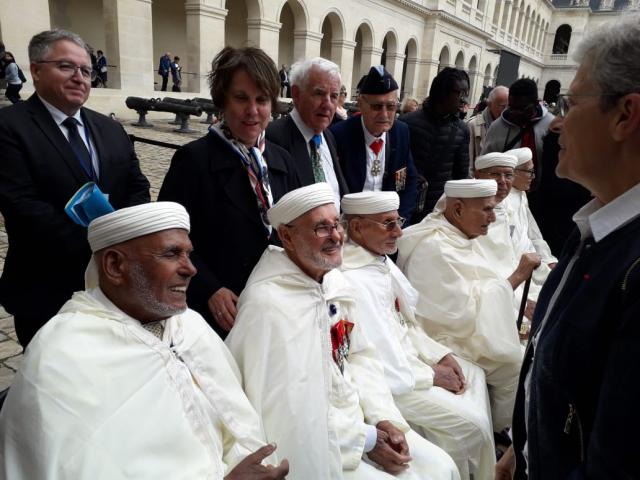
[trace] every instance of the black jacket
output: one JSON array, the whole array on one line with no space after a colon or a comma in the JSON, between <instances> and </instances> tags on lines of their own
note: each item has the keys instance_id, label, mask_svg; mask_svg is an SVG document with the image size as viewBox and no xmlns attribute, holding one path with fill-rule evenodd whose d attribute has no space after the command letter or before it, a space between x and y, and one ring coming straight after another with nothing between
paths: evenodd
<instances>
[{"instance_id":1,"label":"black jacket","mask_svg":"<svg viewBox=\"0 0 640 480\"><path fill-rule=\"evenodd\" d=\"M73 292L84 288L84 273L91 254L87 239L87 229L74 224L64 211L66 203L81 186L90 181L65 137L42 102L34 93L27 101L0 110L0 211L4 217L9 243L9 247L0 284L0 300L7 311L17 316L33 320L33 325L17 325L18 336L25 334L21 341L28 340L71 296ZM149 183L142 173L132 144L121 125L107 117L83 107L81 113L86 123L99 160L99 188L109 196L110 203L117 209L150 201Z\"/></svg>"},{"instance_id":2,"label":"black jacket","mask_svg":"<svg viewBox=\"0 0 640 480\"><path fill-rule=\"evenodd\" d=\"M158 200L176 201L184 206L190 215L191 225L190 237L194 248L191 258L199 273L191 281L187 294L189 306L200 313L221 336L225 336L210 312L206 302L219 288L226 287L239 296L251 272L270 241L261 220L255 195L239 154L216 133L211 132L204 137L189 143L179 149L174 156L159 193ZM269 177L274 203L287 192L300 186L296 170L288 153L267 140L264 153L269 169Z\"/></svg>"},{"instance_id":3,"label":"black jacket","mask_svg":"<svg viewBox=\"0 0 640 480\"><path fill-rule=\"evenodd\" d=\"M416 205L416 172L409 146L409 131L406 124L397 120L387 135L387 140L385 144L385 170L383 176L382 187L383 191L396 191L400 198L399 215L410 220ZM347 182L348 187L351 192L362 192L366 178L367 154L361 118L357 116L338 123L330 128L336 140L339 161Z\"/></svg>"},{"instance_id":4,"label":"black jacket","mask_svg":"<svg viewBox=\"0 0 640 480\"><path fill-rule=\"evenodd\" d=\"M469 146L470 136L468 126L455 115L442 117L435 114L427 102L422 109L401 116L400 119L409 125L410 131L411 151L418 174L423 176L428 181L428 187L424 209L414 214L414 223L418 222L432 210L444 191L444 185L448 180L468 178L469 169Z\"/></svg>"},{"instance_id":5,"label":"black jacket","mask_svg":"<svg viewBox=\"0 0 640 480\"><path fill-rule=\"evenodd\" d=\"M295 164L301 184L305 186L315 183L310 155L306 142L302 134L291 117L287 117L272 121L269 125L266 132L267 139L283 148L291 155ZM335 140L331 132L327 129L323 133L326 139L327 143L333 162L334 171L336 175L341 197L349 192L347 185L339 164Z\"/></svg>"},{"instance_id":6,"label":"black jacket","mask_svg":"<svg viewBox=\"0 0 640 480\"><path fill-rule=\"evenodd\" d=\"M520 454L527 439L529 456L528 472L530 480L565 479L640 479L637 433L640 429L640 412L638 408L640 353L640 216L597 242L589 237L565 281L561 280L580 242L577 229L569 240L557 267L550 274L540 294L533 321L532 335L537 331L543 318L548 315L532 361L532 347L528 348L524 360L516 401L513 426L514 444L519 460L519 472L523 472L524 460ZM524 382L528 370L532 376L526 434ZM547 312L552 296L560 286L561 291L551 310Z\"/></svg>"}]
</instances>

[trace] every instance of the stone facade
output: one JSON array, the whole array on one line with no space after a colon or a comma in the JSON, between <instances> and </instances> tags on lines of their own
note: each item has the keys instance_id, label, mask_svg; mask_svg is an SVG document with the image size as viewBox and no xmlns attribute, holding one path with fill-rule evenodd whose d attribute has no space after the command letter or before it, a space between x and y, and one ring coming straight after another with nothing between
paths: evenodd
<instances>
[{"instance_id":1,"label":"stone facade","mask_svg":"<svg viewBox=\"0 0 640 480\"><path fill-rule=\"evenodd\" d=\"M225 45L255 45L269 53L279 67L303 58L321 55L334 61L341 67L343 82L352 94L359 78L371 65L383 62L402 85L402 95L411 95L421 99L426 96L432 79L443 66L455 66L466 69L471 79L471 102L477 101L484 86L495 85L501 50L520 56L518 76L532 78L539 84L541 99L549 82L559 82L559 91L565 91L577 69L571 58L573 48L585 33L606 21L614 21L620 12L612 9L611 2L601 0L597 8L586 1L571 1L561 8L548 0L159 0L21 0L19 9L11 2L0 2L0 38L15 55L23 70L28 73L27 42L34 33L52 27L66 28L77 32L96 49L104 50L109 63L109 89L93 91L89 105L99 110L122 114L126 111L123 100L128 95L148 97L158 96L160 78L157 74L159 57L165 52L180 56L183 69L183 94L170 94L179 97L207 96L206 74L213 56ZM558 27L571 27L566 53L553 53ZM627 9L637 8L637 2L629 2ZM24 90L27 95L32 84L27 83Z\"/></svg>"}]
</instances>

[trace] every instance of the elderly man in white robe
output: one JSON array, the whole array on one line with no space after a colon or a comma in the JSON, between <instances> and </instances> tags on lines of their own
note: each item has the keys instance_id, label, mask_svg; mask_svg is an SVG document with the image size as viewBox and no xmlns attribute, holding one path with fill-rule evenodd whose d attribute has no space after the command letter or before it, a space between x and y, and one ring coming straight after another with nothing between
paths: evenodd
<instances>
[{"instance_id":1,"label":"elderly man in white robe","mask_svg":"<svg viewBox=\"0 0 640 480\"><path fill-rule=\"evenodd\" d=\"M503 279L508 277L518 265L521 260L525 256L541 265L541 258L530 243L528 251L516 251L513 240L514 226L510 221L506 204L506 200L511 191L515 176L515 167L517 163L517 157L508 153L492 152L476 158L475 178L495 180L497 185L496 202L494 210L496 220L491 225L487 235L479 237L474 246L486 259ZM525 335L528 322L532 317L539 291L548 271L548 267L543 264L541 269L537 268L535 273L536 281L527 283L528 288L524 311L525 327L522 331ZM526 281L514 293L514 303L518 309L523 300Z\"/></svg>"},{"instance_id":2,"label":"elderly man in white robe","mask_svg":"<svg viewBox=\"0 0 640 480\"><path fill-rule=\"evenodd\" d=\"M501 276L475 247L478 239L487 234L495 217L494 212L497 183L492 180L467 179L447 182L445 186L445 209L429 215L419 223L406 229L399 243L398 264L419 294L415 315L433 339L451 348L455 354L476 364L484 370L489 391L494 432L500 432L510 424L522 355L516 323L517 311L514 307L514 290L526 280L537 263L525 255L516 269L507 276Z\"/></svg>"},{"instance_id":3,"label":"elderly man in white robe","mask_svg":"<svg viewBox=\"0 0 640 480\"><path fill-rule=\"evenodd\" d=\"M543 263L553 268L557 262L557 258L552 255L550 247L544 239L536 221L530 210L526 193L529 189L535 176L534 164L532 159L533 155L531 149L527 147L508 150L506 154L516 157L517 161L514 170L514 175L512 187L504 202L508 220L511 230L511 237L516 253L524 253L535 251L540 255ZM548 269L536 269L536 273L544 270L548 275Z\"/></svg>"},{"instance_id":4,"label":"elderly man in white robe","mask_svg":"<svg viewBox=\"0 0 640 480\"><path fill-rule=\"evenodd\" d=\"M335 206L333 191L327 183L317 183L287 193L268 212L269 220L278 233L284 249L272 246L267 249L252 273L240 298L237 320L226 341L242 372L246 394L262 418L267 438L278 443L279 449L290 461L291 473L288 478L293 480L386 479L445 479L460 478L456 466L445 452L410 430L394 403L381 366L360 322L354 292L338 268L341 264L344 230Z\"/></svg>"},{"instance_id":5,"label":"elderly man in white robe","mask_svg":"<svg viewBox=\"0 0 640 480\"><path fill-rule=\"evenodd\" d=\"M365 326L368 338L375 346L384 368L385 376L399 410L414 430L446 451L455 461L463 479L491 480L495 473L495 454L485 375L481 368L452 354L450 349L431 339L418 323L414 315L418 293L388 256L397 251L397 239L401 237L404 220L398 215L399 198L396 192L361 192L345 195L342 199L341 206L348 222L348 240L345 244L342 272L355 289L360 322Z\"/></svg>"},{"instance_id":6,"label":"elderly man in white robe","mask_svg":"<svg viewBox=\"0 0 640 480\"><path fill-rule=\"evenodd\" d=\"M189 258L192 247L188 237L189 216L183 207L170 201L129 207L97 218L89 224L88 238L93 254L86 276L87 290L76 293L31 341L0 416L0 477L13 480L152 479L283 479L289 469L285 460L279 467L263 466L260 462L274 452L275 445L264 445L259 418L242 390L237 367L226 347L200 315L186 307L186 288L196 271Z\"/></svg>"}]
</instances>

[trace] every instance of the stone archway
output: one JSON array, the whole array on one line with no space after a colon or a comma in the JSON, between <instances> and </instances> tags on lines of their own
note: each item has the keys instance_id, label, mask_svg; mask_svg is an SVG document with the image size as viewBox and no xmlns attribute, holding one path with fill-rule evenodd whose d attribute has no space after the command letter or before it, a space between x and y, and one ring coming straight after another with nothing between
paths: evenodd
<instances>
[{"instance_id":1,"label":"stone archway","mask_svg":"<svg viewBox=\"0 0 640 480\"><path fill-rule=\"evenodd\" d=\"M546 83L545 88L543 95L543 100L547 102L550 106L553 103L557 103L559 92L560 94L561 85L559 81L555 80L551 80Z\"/></svg>"},{"instance_id":2,"label":"stone archway","mask_svg":"<svg viewBox=\"0 0 640 480\"><path fill-rule=\"evenodd\" d=\"M368 23L361 23L356 31L355 40L356 45L354 51L352 77L352 95L355 95L357 84L363 75L367 73L370 67L374 62L374 54L376 50L373 45L373 31L371 27ZM377 59L381 58L376 55Z\"/></svg>"},{"instance_id":3,"label":"stone archway","mask_svg":"<svg viewBox=\"0 0 640 480\"><path fill-rule=\"evenodd\" d=\"M439 56L438 73L444 69L446 67L450 66L450 55L448 46L445 45L442 49Z\"/></svg>"},{"instance_id":4,"label":"stone archway","mask_svg":"<svg viewBox=\"0 0 640 480\"><path fill-rule=\"evenodd\" d=\"M461 51L459 51L456 57L455 64L455 66L456 68L464 70L465 66L464 61L464 53Z\"/></svg>"},{"instance_id":5,"label":"stone archway","mask_svg":"<svg viewBox=\"0 0 640 480\"><path fill-rule=\"evenodd\" d=\"M400 86L400 96L402 99L405 95L414 96L416 88L418 57L418 49L416 41L412 38L407 42L404 53L405 57L403 61L403 71Z\"/></svg>"},{"instance_id":6,"label":"stone archway","mask_svg":"<svg viewBox=\"0 0 640 480\"><path fill-rule=\"evenodd\" d=\"M246 46L248 42L248 30L247 23L248 13L247 6L244 0L226 0L225 7L227 10L227 14L225 18L225 45L237 48Z\"/></svg>"},{"instance_id":7,"label":"stone archway","mask_svg":"<svg viewBox=\"0 0 640 480\"><path fill-rule=\"evenodd\" d=\"M344 38L344 26L342 20L336 12L330 12L325 17L321 28L322 38L320 48L320 56L332 61L341 66L342 58L342 46Z\"/></svg>"},{"instance_id":8,"label":"stone archway","mask_svg":"<svg viewBox=\"0 0 640 480\"><path fill-rule=\"evenodd\" d=\"M289 65L306 57L308 25L306 14L303 7L298 0L287 0L283 5L278 18L281 25L279 36L278 49L278 63Z\"/></svg>"}]
</instances>

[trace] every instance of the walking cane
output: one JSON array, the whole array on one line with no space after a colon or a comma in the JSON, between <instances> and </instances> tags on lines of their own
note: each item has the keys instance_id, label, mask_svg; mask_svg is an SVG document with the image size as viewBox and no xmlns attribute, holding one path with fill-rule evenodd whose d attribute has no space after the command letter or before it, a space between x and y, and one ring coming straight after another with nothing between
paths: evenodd
<instances>
[{"instance_id":1,"label":"walking cane","mask_svg":"<svg viewBox=\"0 0 640 480\"><path fill-rule=\"evenodd\" d=\"M528 293L532 277L531 278L531 274L526 281L523 289L523 293L517 320L517 329L519 333L521 328L527 301Z\"/></svg>"}]
</instances>

